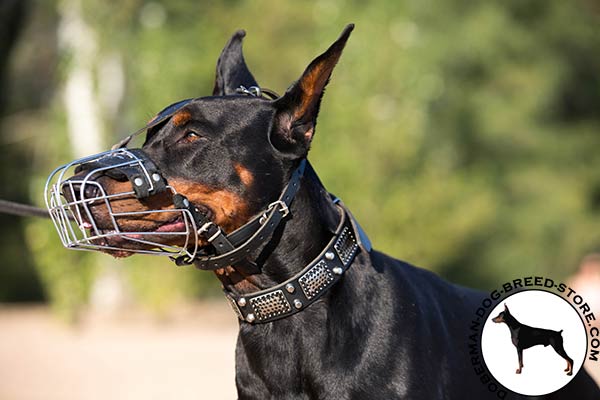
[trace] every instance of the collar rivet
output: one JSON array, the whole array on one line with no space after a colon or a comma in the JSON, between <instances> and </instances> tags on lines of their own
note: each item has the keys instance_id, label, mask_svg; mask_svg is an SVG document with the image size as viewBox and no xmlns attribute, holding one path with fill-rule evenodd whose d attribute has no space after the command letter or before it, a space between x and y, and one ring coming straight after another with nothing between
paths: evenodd
<instances>
[{"instance_id":1,"label":"collar rivet","mask_svg":"<svg viewBox=\"0 0 600 400\"><path fill-rule=\"evenodd\" d=\"M237 302L240 307L244 307L247 303L246 299L243 297L241 297ZM251 315L253 314L249 314L249 316Z\"/></svg>"},{"instance_id":2,"label":"collar rivet","mask_svg":"<svg viewBox=\"0 0 600 400\"><path fill-rule=\"evenodd\" d=\"M332 270L334 274L339 275L341 275L343 273L343 269L340 267L334 267Z\"/></svg>"},{"instance_id":3,"label":"collar rivet","mask_svg":"<svg viewBox=\"0 0 600 400\"><path fill-rule=\"evenodd\" d=\"M289 293L293 293L295 292L295 288L293 284L289 283L285 286L286 291Z\"/></svg>"},{"instance_id":4,"label":"collar rivet","mask_svg":"<svg viewBox=\"0 0 600 400\"><path fill-rule=\"evenodd\" d=\"M330 251L325 253L325 258L330 261L334 259L334 253Z\"/></svg>"},{"instance_id":5,"label":"collar rivet","mask_svg":"<svg viewBox=\"0 0 600 400\"><path fill-rule=\"evenodd\" d=\"M254 322L255 321L255 317L254 314L251 313L246 316L246 321L250 323Z\"/></svg>"},{"instance_id":6,"label":"collar rivet","mask_svg":"<svg viewBox=\"0 0 600 400\"><path fill-rule=\"evenodd\" d=\"M302 302L300 300L296 299L293 302L295 308L298 309L302 308L303 306Z\"/></svg>"}]
</instances>

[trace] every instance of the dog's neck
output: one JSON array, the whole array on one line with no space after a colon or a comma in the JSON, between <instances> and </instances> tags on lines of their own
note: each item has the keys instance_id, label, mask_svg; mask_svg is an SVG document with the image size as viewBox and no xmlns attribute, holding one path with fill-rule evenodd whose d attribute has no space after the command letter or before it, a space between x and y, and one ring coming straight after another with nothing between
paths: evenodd
<instances>
[{"instance_id":1,"label":"dog's neck","mask_svg":"<svg viewBox=\"0 0 600 400\"><path fill-rule=\"evenodd\" d=\"M508 326L509 328L514 329L521 327L522 325L516 318L509 313L505 313L504 317L504 321Z\"/></svg>"},{"instance_id":2,"label":"dog's neck","mask_svg":"<svg viewBox=\"0 0 600 400\"><path fill-rule=\"evenodd\" d=\"M262 267L261 274L245 276L233 267L216 273L226 289L235 294L246 294L271 287L288 279L297 273L308 264L320 253L330 240L337 226L340 217L339 212L331 200L330 196L320 182L312 167L308 164L298 192L290 207L290 216L283 221L275 231L271 239L264 248L250 258Z\"/></svg>"}]
</instances>

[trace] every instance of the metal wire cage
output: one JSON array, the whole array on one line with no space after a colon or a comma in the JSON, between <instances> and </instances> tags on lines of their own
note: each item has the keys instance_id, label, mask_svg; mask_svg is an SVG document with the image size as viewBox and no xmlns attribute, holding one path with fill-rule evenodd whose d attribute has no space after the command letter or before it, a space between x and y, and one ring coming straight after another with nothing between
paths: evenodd
<instances>
[{"instance_id":1,"label":"metal wire cage","mask_svg":"<svg viewBox=\"0 0 600 400\"><path fill-rule=\"evenodd\" d=\"M78 250L99 251L122 251L175 257L184 256L193 258L198 250L198 229L189 210L177 208L137 211L118 211L113 206L113 201L137 197L134 190L108 194L102 185L94 180L103 175L109 175L125 168L134 171L137 179L141 179L151 192L155 189L156 183L162 178L148 170L144 159L128 149L120 148L78 159L57 168L50 174L45 186L45 199L47 207L63 245L67 248ZM179 230L163 230L159 227L151 231L124 231L120 222L126 219L141 219L154 217L160 213L165 213L160 220L179 221ZM108 216L108 228L105 220L101 228L93 208L103 207ZM165 241L179 243L171 245L156 241L159 236ZM175 194L175 189L167 185L166 189ZM98 167L88 169L91 164ZM141 184L141 180L133 184Z\"/></svg>"}]
</instances>

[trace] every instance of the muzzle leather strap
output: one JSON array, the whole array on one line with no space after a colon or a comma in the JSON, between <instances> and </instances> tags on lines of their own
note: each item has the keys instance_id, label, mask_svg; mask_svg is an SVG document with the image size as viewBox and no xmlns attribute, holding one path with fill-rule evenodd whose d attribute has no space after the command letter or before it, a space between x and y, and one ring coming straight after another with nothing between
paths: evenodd
<instances>
[{"instance_id":1,"label":"muzzle leather strap","mask_svg":"<svg viewBox=\"0 0 600 400\"><path fill-rule=\"evenodd\" d=\"M75 169L75 173L97 170L109 177L119 181L124 181L129 180L137 198L142 199L162 192L167 189L167 183L157 167L149 156L141 149L128 149L128 152L114 152L82 164ZM131 165L132 156L137 158L143 165L144 169L140 168L138 164ZM123 165L115 169L115 165Z\"/></svg>"},{"instance_id":2,"label":"muzzle leather strap","mask_svg":"<svg viewBox=\"0 0 600 400\"><path fill-rule=\"evenodd\" d=\"M191 212L200 228L198 233L204 236L214 249L215 254L198 254L193 259L183 256L176 258L175 262L179 265L184 265L192 263L198 268L204 270L214 270L233 265L244 267L244 262L248 270L248 256L268 242L281 220L289 214L289 208L300 186L300 182L303 176L307 161L303 159L292 175L289 181L278 200L270 204L267 210L227 236L221 229L196 210L184 196L173 200L178 202L177 207L187 208ZM252 262L250 268L256 267Z\"/></svg>"},{"instance_id":3,"label":"muzzle leather strap","mask_svg":"<svg viewBox=\"0 0 600 400\"><path fill-rule=\"evenodd\" d=\"M173 199L174 205L178 208L188 209L190 212L196 224L199 228L198 233L204 236L213 247L216 253L220 255L229 253L235 250L234 246L228 239L219 226L210 221L204 214L198 212L197 208L192 205L186 197L180 194L174 194ZM238 261L237 266L249 274L253 274L260 273L260 268L254 263L246 259ZM193 258L181 256L173 259L178 266L193 264Z\"/></svg>"}]
</instances>

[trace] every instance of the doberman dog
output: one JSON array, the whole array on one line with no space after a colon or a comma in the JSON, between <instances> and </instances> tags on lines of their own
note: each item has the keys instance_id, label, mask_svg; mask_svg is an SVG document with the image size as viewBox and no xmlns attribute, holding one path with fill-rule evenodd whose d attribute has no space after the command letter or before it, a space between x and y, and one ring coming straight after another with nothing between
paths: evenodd
<instances>
[{"instance_id":1,"label":"doberman dog","mask_svg":"<svg viewBox=\"0 0 600 400\"><path fill-rule=\"evenodd\" d=\"M519 322L510 312L505 303L505 308L495 317L491 320L496 323L505 323L510 330L512 343L516 347L518 355L518 367L515 373L521 374L523 366L523 350L538 345L542 345L545 347L549 345L563 358L567 361L567 367L564 371L569 375L573 375L573 360L567 354L563 346L562 330L556 331L528 326Z\"/></svg>"},{"instance_id":2,"label":"doberman dog","mask_svg":"<svg viewBox=\"0 0 600 400\"><path fill-rule=\"evenodd\" d=\"M247 259L259 268L259 273L251 273L235 263L214 269L240 319L236 353L236 382L239 399L474 399L497 398L474 372L467 345L470 321L485 294L448 283L432 273L370 249L367 239L347 210L327 192L306 160L313 139L322 96L354 26L350 24L330 47L310 63L299 79L275 100L243 93L258 85L242 57L243 30L235 33L223 50L218 61L213 95L188 102L168 119L149 129L142 150L152 159L170 185L229 234L253 220L262 224L273 205L284 214L262 248L247 249ZM123 230L133 232L175 230L177 224L160 214L135 219L135 212L172 207L171 200L156 196L143 199L110 199L112 209L134 212L118 221ZM599 399L600 390L582 370L566 387L547 398ZM132 183L107 176L97 179L108 194L130 190ZM292 203L278 196L289 190L289 181L297 192ZM99 207L94 212L100 226L107 218ZM128 256L127 251L113 252L115 256ZM169 237L158 235L156 239L167 242Z\"/></svg>"}]
</instances>

